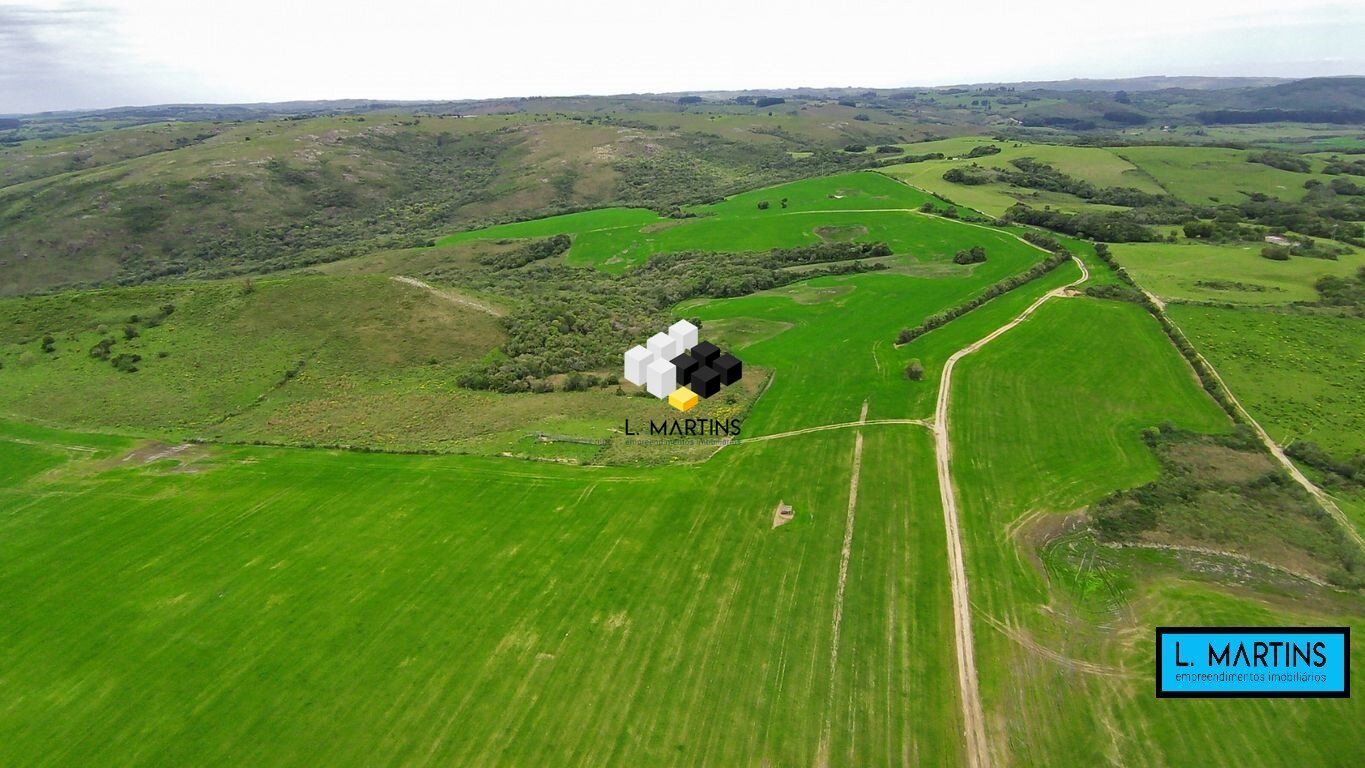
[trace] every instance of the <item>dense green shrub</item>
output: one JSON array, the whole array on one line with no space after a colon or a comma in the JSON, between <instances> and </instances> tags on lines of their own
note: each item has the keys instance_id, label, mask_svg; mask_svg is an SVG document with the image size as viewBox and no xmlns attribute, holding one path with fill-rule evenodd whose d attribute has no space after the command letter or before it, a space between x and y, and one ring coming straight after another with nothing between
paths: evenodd
<instances>
[{"instance_id":1,"label":"dense green shrub","mask_svg":"<svg viewBox=\"0 0 1365 768\"><path fill-rule=\"evenodd\" d=\"M954 257L953 261L958 264L963 265L967 265L985 262L987 259L984 247L977 245L965 250L959 250Z\"/></svg>"}]
</instances>

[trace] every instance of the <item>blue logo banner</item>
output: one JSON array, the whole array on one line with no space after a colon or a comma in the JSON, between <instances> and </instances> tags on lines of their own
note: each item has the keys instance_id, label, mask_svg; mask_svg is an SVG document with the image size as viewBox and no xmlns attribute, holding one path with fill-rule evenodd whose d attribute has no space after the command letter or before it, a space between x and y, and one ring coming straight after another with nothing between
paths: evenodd
<instances>
[{"instance_id":1,"label":"blue logo banner","mask_svg":"<svg viewBox=\"0 0 1365 768\"><path fill-rule=\"evenodd\" d=\"M1156 632L1156 693L1158 697L1350 697L1350 658L1349 627L1157 627Z\"/></svg>"}]
</instances>

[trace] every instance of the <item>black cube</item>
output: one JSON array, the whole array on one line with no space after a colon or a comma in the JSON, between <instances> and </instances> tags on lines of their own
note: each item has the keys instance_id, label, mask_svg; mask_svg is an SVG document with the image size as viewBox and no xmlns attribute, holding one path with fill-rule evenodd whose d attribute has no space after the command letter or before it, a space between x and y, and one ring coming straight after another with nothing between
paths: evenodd
<instances>
[{"instance_id":1,"label":"black cube","mask_svg":"<svg viewBox=\"0 0 1365 768\"><path fill-rule=\"evenodd\" d=\"M721 383L726 386L730 385L740 380L742 376L742 362L731 354L725 353L716 358L711 367L720 374Z\"/></svg>"},{"instance_id":2,"label":"black cube","mask_svg":"<svg viewBox=\"0 0 1365 768\"><path fill-rule=\"evenodd\" d=\"M704 399L711 397L719 391L721 384L721 374L709 367L703 366L692 372L689 389Z\"/></svg>"},{"instance_id":3,"label":"black cube","mask_svg":"<svg viewBox=\"0 0 1365 768\"><path fill-rule=\"evenodd\" d=\"M720 354L721 350L713 344L707 341L702 341L691 349L689 354L703 366L709 366Z\"/></svg>"},{"instance_id":4,"label":"black cube","mask_svg":"<svg viewBox=\"0 0 1365 768\"><path fill-rule=\"evenodd\" d=\"M693 357L687 354L682 354L669 361L675 366L677 384L681 386L687 386L690 384L692 375L697 369L701 367L701 363Z\"/></svg>"}]
</instances>

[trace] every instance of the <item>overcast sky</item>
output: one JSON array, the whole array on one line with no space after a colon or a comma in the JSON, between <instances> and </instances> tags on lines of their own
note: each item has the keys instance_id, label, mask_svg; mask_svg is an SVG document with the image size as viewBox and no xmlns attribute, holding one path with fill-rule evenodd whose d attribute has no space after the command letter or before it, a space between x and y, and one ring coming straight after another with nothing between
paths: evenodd
<instances>
[{"instance_id":1,"label":"overcast sky","mask_svg":"<svg viewBox=\"0 0 1365 768\"><path fill-rule=\"evenodd\" d=\"M444 0L337 0L318 4L275 0L97 0L66 2L0 0L0 113L178 102L244 102L334 98L437 99L821 86L899 87L979 82L1153 75L1255 75L1290 76L1365 74L1365 4L1308 0L1148 0L1123 4L1097 0L1035 0L1004 2L885 0L745 2L726 0L651 3L646 0Z\"/></svg>"}]
</instances>

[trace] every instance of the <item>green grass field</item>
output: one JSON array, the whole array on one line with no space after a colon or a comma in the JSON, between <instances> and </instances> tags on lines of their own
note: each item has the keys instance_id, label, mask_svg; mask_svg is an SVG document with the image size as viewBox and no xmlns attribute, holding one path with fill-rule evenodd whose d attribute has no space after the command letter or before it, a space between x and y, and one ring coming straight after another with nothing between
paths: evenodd
<instances>
[{"instance_id":1,"label":"green grass field","mask_svg":"<svg viewBox=\"0 0 1365 768\"><path fill-rule=\"evenodd\" d=\"M1196 754L1203 765L1345 764L1343 745L1358 743L1353 724L1361 709L1350 701L1165 702L1152 698L1151 627L1158 624L1360 624L1359 599L1267 607L1262 596L1163 574L1221 570L1217 564L1164 564L1162 554L1094 552L1074 571L1044 566L1036 546L1059 532L1063 516L1118 488L1133 486L1155 477L1157 462L1139 438L1140 429L1167 420L1202 432L1228 429L1228 421L1194 381L1186 365L1161 337L1154 321L1136 306L1075 299L1042 308L1036 317L964 361L954 398L961 403L952 426L976 639L987 722L999 761L1015 764L1104 763L1175 765Z\"/></svg>"},{"instance_id":2,"label":"green grass field","mask_svg":"<svg viewBox=\"0 0 1365 768\"><path fill-rule=\"evenodd\" d=\"M1287 261L1275 261L1261 257L1259 245L1224 245L1186 242L1178 244L1154 243L1125 243L1111 246L1115 256L1139 283L1164 299L1255 305L1281 305L1299 301L1315 301L1318 297L1313 285L1321 276L1352 276L1365 262L1365 255L1358 250L1334 260L1294 257Z\"/></svg>"},{"instance_id":3,"label":"green grass field","mask_svg":"<svg viewBox=\"0 0 1365 768\"><path fill-rule=\"evenodd\" d=\"M615 273L642 263L654 254L693 250L730 252L810 245L830 240L821 231L856 228L856 242L885 242L898 253L913 254L917 261L945 262L959 249L964 231L951 222L906 213L931 199L928 195L875 173L866 172L800 181L734 196L720 203L687 209L697 218L670 219L642 209L602 209L460 233L437 240L438 247L480 240L544 237L556 234L572 234L574 241L565 262L575 266L595 266ZM983 237L1003 248L1017 251L1026 247L993 233ZM758 208L760 201L770 204L766 211Z\"/></svg>"},{"instance_id":4,"label":"green grass field","mask_svg":"<svg viewBox=\"0 0 1365 768\"><path fill-rule=\"evenodd\" d=\"M882 174L857 172L753 190L671 220L644 209L610 208L459 233L429 248L397 249L266 279L103 290L0 301L0 659L21 659L0 669L0 765L961 765L965 759L948 564L932 434L923 424L879 424L783 436L793 430L869 419L929 419L944 360L1080 274L1071 262L897 348L896 332L967 300L1045 257L1007 231L919 214L925 194ZM1107 494L1154 480L1159 466L1140 431L1166 421L1200 432L1231 428L1151 316L1134 303L1058 297L956 368L950 433L988 738L998 762L1026 766L1083 763L1329 765L1362 750L1353 701L1168 702L1151 698L1151 625L1168 623L1361 624L1359 595L1339 595L1164 552L1092 550L1077 560L1059 521ZM847 238L891 244L886 271L816 278L738 298L694 300L672 308L744 358L750 396L773 376L745 418L741 440L696 463L661 446L651 466L565 466L594 458L593 446L537 443L529 431L599 437L632 420L674 415L656 400L596 391L505 395L459 389L453 376L503 341L498 318L390 276L457 268L479 250L561 233L574 236L565 264L619 272L662 252L759 250ZM1359 411L1352 370L1340 366L1301 381ZM1068 173L1127 179L1124 163L1055 148ZM1172 310L1214 362L1234 329ZM260 440L484 454L427 456L245 445ZM88 352L105 335L143 358L136 374L120 373ZM1141 268L1141 252L1114 249L1141 282L1184 279L1178 269ZM1100 285L1116 280L1086 245L1068 240ZM1316 341L1341 329L1292 330L1310 366ZM951 263L954 251L983 244L989 260L969 267ZM1208 263L1254 280L1221 249ZM779 501L795 508L792 522L772 527ZM1313 276L1298 272L1276 284L1301 291ZM905 379L910 359L924 364L924 381Z\"/></svg>"},{"instance_id":5,"label":"green grass field","mask_svg":"<svg viewBox=\"0 0 1365 768\"><path fill-rule=\"evenodd\" d=\"M1178 305L1168 311L1200 352L1215 366L1241 401L1277 442L1285 444L1298 440L1314 441L1330 452L1343 458L1365 451L1365 321L1359 318Z\"/></svg>"},{"instance_id":6,"label":"green grass field","mask_svg":"<svg viewBox=\"0 0 1365 768\"><path fill-rule=\"evenodd\" d=\"M1244 194L1258 192L1288 200L1299 200L1305 195L1304 182L1312 178L1327 184L1332 177L1316 173L1297 173L1246 161L1250 151L1212 147L1140 146L1115 148L1114 154L1135 165L1158 182L1168 192L1192 204L1207 204L1211 202L1236 204L1244 200ZM1322 165L1314 163L1316 170Z\"/></svg>"},{"instance_id":7,"label":"green grass field","mask_svg":"<svg viewBox=\"0 0 1365 768\"><path fill-rule=\"evenodd\" d=\"M849 571L839 659L831 662L831 625L854 435L845 431L727 449L724 458L690 471L577 470L542 464L466 458L423 458L246 448L214 449L194 463L122 461L132 442L6 426L0 439L7 476L0 502L8 556L0 568L0 596L11 619L0 632L0 651L26 662L5 672L6 700L27 705L0 709L2 762L24 764L242 763L581 764L812 763L825 729L831 754L860 762L956 763L957 718L942 542L928 433L914 426L868 428L860 493L861 520ZM771 530L772 508L780 498L797 509L795 522Z\"/></svg>"},{"instance_id":8,"label":"green grass field","mask_svg":"<svg viewBox=\"0 0 1365 768\"><path fill-rule=\"evenodd\" d=\"M999 217L1010 207L1021 202L1036 208L1051 207L1072 212L1122 210L1118 207L1092 203L1069 194L1021 188L999 183L964 185L946 181L941 177L948 169L974 164L987 167L1012 169L1010 161L1021 158L1031 158L1048 164L1069 175L1102 187L1112 186L1131 187L1155 194L1164 190L1140 169L1105 148L1056 145L994 140L980 137L961 138L904 145L907 154L943 153L944 159L887 166L881 170L890 176L989 215ZM973 147L992 145L1000 148L1000 153L971 159L964 157Z\"/></svg>"}]
</instances>

